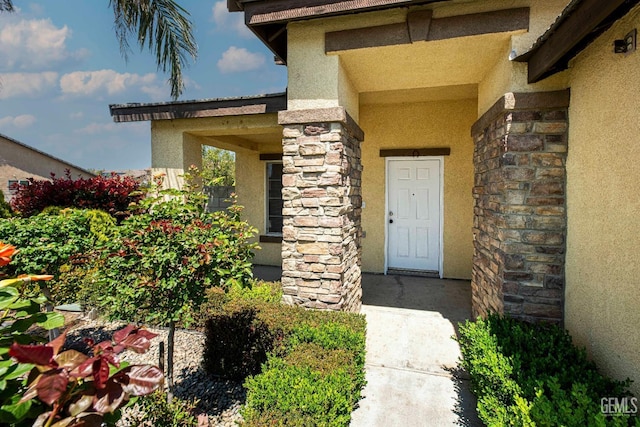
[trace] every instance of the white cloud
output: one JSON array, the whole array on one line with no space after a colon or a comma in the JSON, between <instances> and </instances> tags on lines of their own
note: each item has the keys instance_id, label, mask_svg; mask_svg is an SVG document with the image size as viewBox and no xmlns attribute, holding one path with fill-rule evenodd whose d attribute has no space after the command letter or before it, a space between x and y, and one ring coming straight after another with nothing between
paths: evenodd
<instances>
[{"instance_id":1,"label":"white cloud","mask_svg":"<svg viewBox=\"0 0 640 427\"><path fill-rule=\"evenodd\" d=\"M87 56L88 52L85 48L75 52L71 52L67 49L66 42L71 35L71 31L66 25L61 28L55 26L50 19L19 19L11 17L0 17L0 55L3 59L0 68L8 70L20 69L24 70L43 69L51 69L52 64L63 62L71 58L81 58Z\"/></svg>"},{"instance_id":2,"label":"white cloud","mask_svg":"<svg viewBox=\"0 0 640 427\"><path fill-rule=\"evenodd\" d=\"M165 100L170 98L170 91L168 86L151 85L145 85L147 86L142 86L140 90L144 93L148 95L151 100L156 101Z\"/></svg>"},{"instance_id":3,"label":"white cloud","mask_svg":"<svg viewBox=\"0 0 640 427\"><path fill-rule=\"evenodd\" d=\"M130 131L137 133L147 132L148 128L148 124L143 122L137 123L116 123L112 122L104 123L98 123L94 122L82 128L74 130L74 133L92 135L108 133Z\"/></svg>"},{"instance_id":4,"label":"white cloud","mask_svg":"<svg viewBox=\"0 0 640 427\"><path fill-rule=\"evenodd\" d=\"M77 71L63 75L60 80L60 87L64 95L92 95L105 92L111 95L138 88L143 91L151 91L156 84L156 75L152 73L143 75L127 73L119 73L113 70L99 70L95 71Z\"/></svg>"},{"instance_id":5,"label":"white cloud","mask_svg":"<svg viewBox=\"0 0 640 427\"><path fill-rule=\"evenodd\" d=\"M227 8L227 3L225 0L216 2L212 8L212 18L218 30L225 30L229 29L232 30L242 37L249 38L253 36L250 30L246 26L243 19L244 13L230 13Z\"/></svg>"},{"instance_id":6,"label":"white cloud","mask_svg":"<svg viewBox=\"0 0 640 427\"><path fill-rule=\"evenodd\" d=\"M250 71L260 68L265 62L265 56L259 53L253 53L244 48L239 48L232 46L222 54L222 58L217 63L218 69L223 73Z\"/></svg>"},{"instance_id":7,"label":"white cloud","mask_svg":"<svg viewBox=\"0 0 640 427\"><path fill-rule=\"evenodd\" d=\"M79 119L83 118L84 114L82 111L77 111L79 112L73 112L69 114L69 117L72 119Z\"/></svg>"},{"instance_id":8,"label":"white cloud","mask_svg":"<svg viewBox=\"0 0 640 427\"><path fill-rule=\"evenodd\" d=\"M120 130L116 123L92 123L82 128L74 130L75 133L92 135L97 134L101 134L107 132L114 132Z\"/></svg>"},{"instance_id":9,"label":"white cloud","mask_svg":"<svg viewBox=\"0 0 640 427\"><path fill-rule=\"evenodd\" d=\"M0 99L4 99L12 97L23 96L35 96L44 92L54 87L57 82L58 73L54 72L42 72L40 73L14 73L0 74Z\"/></svg>"},{"instance_id":10,"label":"white cloud","mask_svg":"<svg viewBox=\"0 0 640 427\"><path fill-rule=\"evenodd\" d=\"M4 127L25 128L32 125L36 122L36 117L32 115L24 114L25 115L11 116L7 116L0 119L0 128Z\"/></svg>"}]
</instances>

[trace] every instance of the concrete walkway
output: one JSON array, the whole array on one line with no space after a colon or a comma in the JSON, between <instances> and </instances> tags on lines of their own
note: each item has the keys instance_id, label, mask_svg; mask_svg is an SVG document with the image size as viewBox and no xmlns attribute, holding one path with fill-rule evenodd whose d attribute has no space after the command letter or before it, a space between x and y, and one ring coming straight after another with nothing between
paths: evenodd
<instances>
[{"instance_id":1,"label":"concrete walkway","mask_svg":"<svg viewBox=\"0 0 640 427\"><path fill-rule=\"evenodd\" d=\"M364 274L362 279L363 295L362 313L367 317L367 338L366 373L367 385L363 391L363 398L352 415L351 427L397 427L482 426L475 412L476 400L469 390L468 376L457 369L460 353L458 344L451 337L456 334L457 323L470 317L470 285L468 281L432 279L424 277ZM256 267L255 275L266 280L278 280L280 272L278 268Z\"/></svg>"},{"instance_id":2,"label":"concrete walkway","mask_svg":"<svg viewBox=\"0 0 640 427\"><path fill-rule=\"evenodd\" d=\"M470 317L470 286L468 281L443 280L420 277L375 275L365 274L363 278L363 303L362 312L367 317L367 340L366 373L367 385L363 391L363 398L352 416L351 427L472 426L483 426L475 414L475 397L470 393L467 376L457 370L460 352L456 341L450 338L456 333L457 323Z\"/></svg>"}]
</instances>

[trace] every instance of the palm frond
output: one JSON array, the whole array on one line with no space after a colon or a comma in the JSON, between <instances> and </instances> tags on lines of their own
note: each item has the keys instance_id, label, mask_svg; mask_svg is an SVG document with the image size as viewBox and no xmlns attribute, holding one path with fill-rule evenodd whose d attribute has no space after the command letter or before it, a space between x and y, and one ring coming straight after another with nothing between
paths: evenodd
<instances>
[{"instance_id":1,"label":"palm frond","mask_svg":"<svg viewBox=\"0 0 640 427\"><path fill-rule=\"evenodd\" d=\"M126 59L130 51L129 37L134 34L141 49L147 47L156 57L157 68L165 72L170 71L171 97L176 100L184 89L182 69L188 65L189 57L195 59L197 52L197 46L193 37L192 23L189 19L189 13L173 0L109 0L114 12L114 27L120 46L121 52Z\"/></svg>"},{"instance_id":2,"label":"palm frond","mask_svg":"<svg viewBox=\"0 0 640 427\"><path fill-rule=\"evenodd\" d=\"M0 0L0 12L13 12L13 5L12 0Z\"/></svg>"}]
</instances>

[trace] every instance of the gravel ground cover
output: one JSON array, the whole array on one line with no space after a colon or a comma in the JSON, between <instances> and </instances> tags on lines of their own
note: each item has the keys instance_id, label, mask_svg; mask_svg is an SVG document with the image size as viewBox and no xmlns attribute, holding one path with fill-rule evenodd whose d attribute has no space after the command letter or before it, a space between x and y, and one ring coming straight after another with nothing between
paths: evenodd
<instances>
[{"instance_id":1,"label":"gravel ground cover","mask_svg":"<svg viewBox=\"0 0 640 427\"><path fill-rule=\"evenodd\" d=\"M201 364L205 338L203 333L197 331L177 329L175 336L174 363L174 393L176 397L187 400L198 400L196 408L198 414L204 414L208 416L209 426L222 426L226 427L237 426L236 421L242 420L239 410L245 401L246 395L241 383L215 378L202 370ZM93 338L97 342L110 338L114 331L124 326L124 323L110 322L98 319L92 320L83 317L71 321L72 326L68 334L67 346L86 352L82 339L86 337ZM121 359L134 364L146 364L159 365L159 354L160 342L164 342L166 352L168 330L164 328L147 328L159 336L153 339L149 351L143 354L137 354L131 351L121 353ZM120 422L121 427L133 425L127 421L127 411Z\"/></svg>"}]
</instances>

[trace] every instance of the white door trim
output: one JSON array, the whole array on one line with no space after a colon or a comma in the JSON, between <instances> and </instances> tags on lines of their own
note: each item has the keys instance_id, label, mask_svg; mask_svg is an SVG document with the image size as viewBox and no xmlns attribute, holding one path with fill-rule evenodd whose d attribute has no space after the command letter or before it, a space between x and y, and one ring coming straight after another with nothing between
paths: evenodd
<instances>
[{"instance_id":1,"label":"white door trim","mask_svg":"<svg viewBox=\"0 0 640 427\"><path fill-rule=\"evenodd\" d=\"M388 234L389 212L389 161L414 160L437 160L439 165L440 190L440 206L439 237L440 241L439 248L439 267L438 274L440 278L443 278L443 251L444 235L443 231L444 217L444 156L431 156L422 158L404 157L385 157L385 201L384 224L384 274L386 275L388 271L388 254L389 238Z\"/></svg>"}]
</instances>

